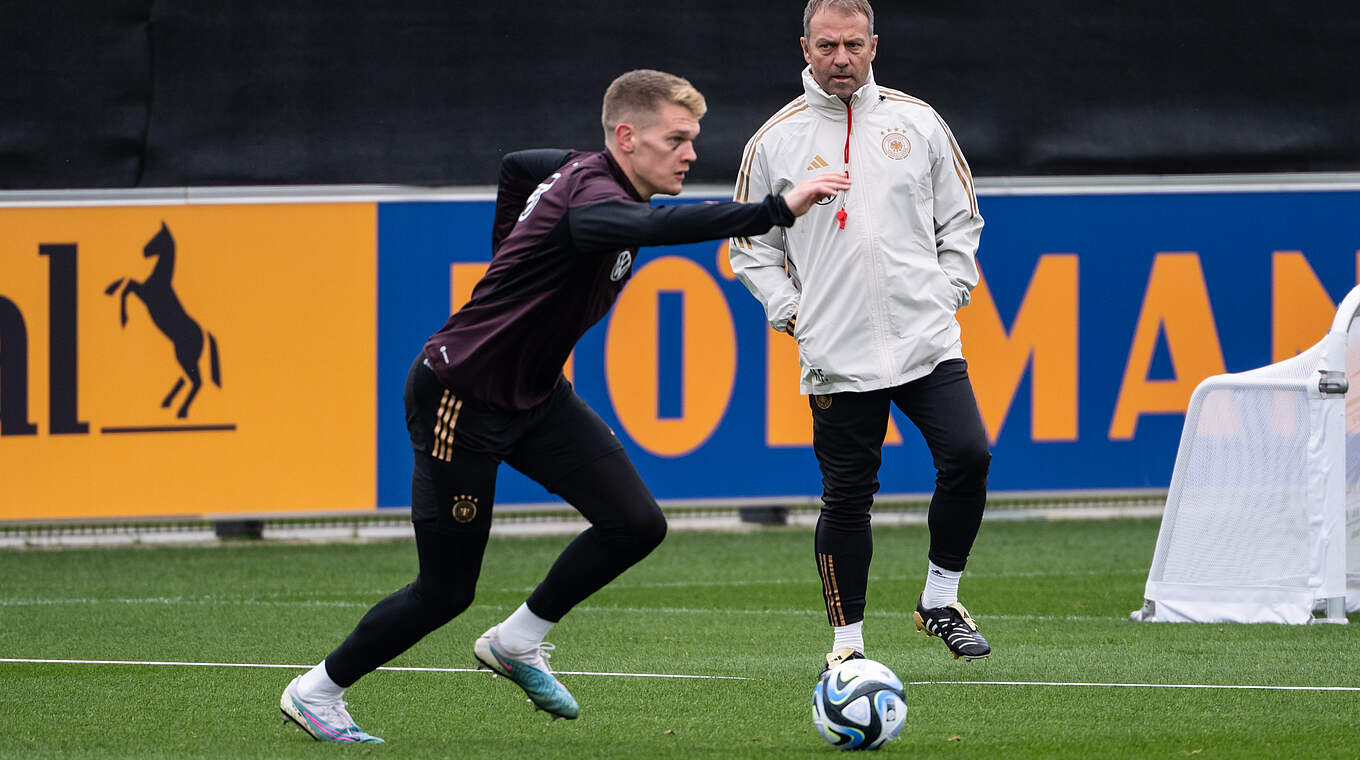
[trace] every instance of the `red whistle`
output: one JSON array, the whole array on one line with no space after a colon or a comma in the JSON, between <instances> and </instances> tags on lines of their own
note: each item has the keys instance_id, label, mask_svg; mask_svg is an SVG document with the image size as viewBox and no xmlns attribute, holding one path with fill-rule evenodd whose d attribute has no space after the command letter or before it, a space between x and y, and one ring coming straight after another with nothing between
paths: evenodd
<instances>
[{"instance_id":1,"label":"red whistle","mask_svg":"<svg viewBox=\"0 0 1360 760\"><path fill-rule=\"evenodd\" d=\"M840 229L845 229L846 221L848 215L844 208L842 208L835 214L835 218L838 220Z\"/></svg>"}]
</instances>

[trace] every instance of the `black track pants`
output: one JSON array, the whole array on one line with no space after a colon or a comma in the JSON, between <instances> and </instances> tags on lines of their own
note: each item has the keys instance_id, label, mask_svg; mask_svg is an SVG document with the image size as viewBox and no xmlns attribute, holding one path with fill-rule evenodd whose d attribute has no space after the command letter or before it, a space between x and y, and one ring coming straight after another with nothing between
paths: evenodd
<instances>
[{"instance_id":1,"label":"black track pants","mask_svg":"<svg viewBox=\"0 0 1360 760\"><path fill-rule=\"evenodd\" d=\"M835 627L863 620L872 545L869 510L879 486L878 475L890 404L894 404L918 427L930 449L937 474L935 490L929 508L930 560L945 569L962 571L980 526L985 503L990 456L986 434L963 360L948 360L938 365L930 375L894 388L860 393L849 392L811 397L815 451L823 478L823 505L816 530L815 551L830 623Z\"/></svg>"},{"instance_id":2,"label":"black track pants","mask_svg":"<svg viewBox=\"0 0 1360 760\"><path fill-rule=\"evenodd\" d=\"M502 412L455 399L418 360L408 378L406 395L408 423L415 452L412 485L412 510L419 564L417 579L372 607L346 640L325 659L329 676L344 688L403 652L465 610L472 603L491 525L497 470L502 459L568 501L591 523L562 553L526 603L536 615L554 621L652 551L663 539L667 528L664 516L612 432L563 379L557 392L541 406L525 412Z\"/></svg>"}]
</instances>

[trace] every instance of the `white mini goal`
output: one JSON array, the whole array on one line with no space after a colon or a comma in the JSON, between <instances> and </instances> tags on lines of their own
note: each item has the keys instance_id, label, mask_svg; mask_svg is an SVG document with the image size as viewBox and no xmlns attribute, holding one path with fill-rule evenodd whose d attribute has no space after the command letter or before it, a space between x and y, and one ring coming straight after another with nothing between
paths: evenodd
<instances>
[{"instance_id":1,"label":"white mini goal","mask_svg":"<svg viewBox=\"0 0 1360 760\"><path fill-rule=\"evenodd\" d=\"M1253 370L1209 377L1195 389L1188 407L1142 607L1131 615L1135 620L1181 622L1347 623L1345 612L1360 610L1360 387L1360 285L1344 298L1330 329L1318 344L1291 359Z\"/></svg>"}]
</instances>

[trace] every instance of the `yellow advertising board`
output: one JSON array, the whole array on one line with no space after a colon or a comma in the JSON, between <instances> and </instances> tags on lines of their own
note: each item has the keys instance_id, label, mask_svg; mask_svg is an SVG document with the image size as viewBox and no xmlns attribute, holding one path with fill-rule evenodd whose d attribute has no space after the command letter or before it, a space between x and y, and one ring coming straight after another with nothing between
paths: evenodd
<instances>
[{"instance_id":1,"label":"yellow advertising board","mask_svg":"<svg viewBox=\"0 0 1360 760\"><path fill-rule=\"evenodd\" d=\"M373 508L375 491L376 313L376 205L367 203L0 209L0 520Z\"/></svg>"}]
</instances>

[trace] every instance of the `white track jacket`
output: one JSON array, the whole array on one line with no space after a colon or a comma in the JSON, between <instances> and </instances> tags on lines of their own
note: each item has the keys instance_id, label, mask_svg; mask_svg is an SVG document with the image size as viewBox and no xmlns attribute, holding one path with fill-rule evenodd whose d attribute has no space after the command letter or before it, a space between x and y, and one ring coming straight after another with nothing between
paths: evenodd
<instances>
[{"instance_id":1,"label":"white track jacket","mask_svg":"<svg viewBox=\"0 0 1360 760\"><path fill-rule=\"evenodd\" d=\"M789 190L795 183L823 172L849 170L852 189L816 206L790 228L775 227L761 236L733 239L729 251L733 272L764 305L770 327L782 332L793 314L802 370L800 392L822 394L890 388L928 375L940 361L963 356L956 311L967 303L980 275L974 259L984 221L979 213L970 170L949 128L929 104L901 92L876 85L872 74L847 104L823 91L805 67L802 76L805 92L770 118L746 144L733 199L746 202ZM846 213L843 227L836 215L843 208Z\"/></svg>"}]
</instances>

